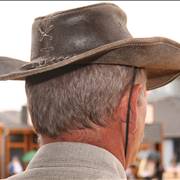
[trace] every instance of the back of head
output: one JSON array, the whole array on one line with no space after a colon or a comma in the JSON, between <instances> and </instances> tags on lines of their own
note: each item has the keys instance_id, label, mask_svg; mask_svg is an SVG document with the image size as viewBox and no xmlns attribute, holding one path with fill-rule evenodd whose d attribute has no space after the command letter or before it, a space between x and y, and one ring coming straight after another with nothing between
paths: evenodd
<instances>
[{"instance_id":1,"label":"back of head","mask_svg":"<svg viewBox=\"0 0 180 180\"><path fill-rule=\"evenodd\" d=\"M94 124L101 126L105 126L107 122L107 119L113 119L113 113L120 100L123 93L129 84L132 78L132 68L127 66L105 65L77 65L72 66L68 66L62 70L51 71L45 74L41 74L37 76L28 78L26 80L26 90L28 101L28 105L33 125L37 133L43 135L51 137L55 137L72 130L87 128L93 128Z\"/></svg>"}]
</instances>

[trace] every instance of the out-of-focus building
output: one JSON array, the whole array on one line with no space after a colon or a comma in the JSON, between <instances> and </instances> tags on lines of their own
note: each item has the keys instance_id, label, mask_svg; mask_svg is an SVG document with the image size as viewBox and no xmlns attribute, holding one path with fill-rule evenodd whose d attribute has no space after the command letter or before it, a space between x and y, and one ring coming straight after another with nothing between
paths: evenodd
<instances>
[{"instance_id":1,"label":"out-of-focus building","mask_svg":"<svg viewBox=\"0 0 180 180\"><path fill-rule=\"evenodd\" d=\"M14 156L19 157L20 161L23 155L27 152L34 149L37 149L37 138L32 128L28 123L28 118L27 113L26 106L23 106L21 112L14 111L10 111L0 112L0 178L3 178L9 176L8 166L11 160Z\"/></svg>"},{"instance_id":2,"label":"out-of-focus building","mask_svg":"<svg viewBox=\"0 0 180 180\"><path fill-rule=\"evenodd\" d=\"M153 148L154 149L159 152L161 160L162 162L162 150L163 152L162 144L164 136L163 133L162 123L160 122L155 122L154 115L154 106L150 104L148 104L147 107L147 112L146 116L145 125L144 136L142 145L140 150L148 150Z\"/></svg>"},{"instance_id":3,"label":"out-of-focus building","mask_svg":"<svg viewBox=\"0 0 180 180\"><path fill-rule=\"evenodd\" d=\"M180 97L176 97L170 96L172 97L166 97L157 101L153 102L152 104L154 108L154 118L155 122L158 122L162 124L163 132L164 130L163 150L163 158L164 166L167 167L170 165L171 160L175 157L176 157L177 162L179 162L180 164Z\"/></svg>"}]
</instances>

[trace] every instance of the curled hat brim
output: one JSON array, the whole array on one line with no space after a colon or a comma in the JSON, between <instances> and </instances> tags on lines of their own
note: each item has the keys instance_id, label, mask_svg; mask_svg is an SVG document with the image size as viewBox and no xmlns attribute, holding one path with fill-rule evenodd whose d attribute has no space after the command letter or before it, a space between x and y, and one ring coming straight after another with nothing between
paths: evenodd
<instances>
[{"instance_id":1,"label":"curled hat brim","mask_svg":"<svg viewBox=\"0 0 180 180\"><path fill-rule=\"evenodd\" d=\"M58 68L62 68L68 65L79 64L94 64L117 65L121 65L132 66L146 69L147 75L147 89L149 90L157 88L167 84L176 78L180 73L180 44L176 42L166 38L158 37L153 37L151 38L132 38L121 40L98 47L85 52L62 59L62 57L52 57L49 59L43 58L39 58L34 60L30 62L23 61L6 57L0 57L0 80L24 80L30 76L34 76L40 73L51 71Z\"/></svg>"}]
</instances>

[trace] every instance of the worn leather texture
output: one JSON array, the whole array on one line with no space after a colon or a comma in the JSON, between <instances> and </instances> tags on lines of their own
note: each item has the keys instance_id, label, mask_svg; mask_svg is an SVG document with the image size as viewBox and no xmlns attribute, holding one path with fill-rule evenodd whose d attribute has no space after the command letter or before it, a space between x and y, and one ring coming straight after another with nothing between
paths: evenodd
<instances>
[{"instance_id":1,"label":"worn leather texture","mask_svg":"<svg viewBox=\"0 0 180 180\"><path fill-rule=\"evenodd\" d=\"M111 3L102 3L65 11L53 13L46 16L36 18L33 24L32 31L32 42L31 59L29 63L5 57L0 57L0 80L24 80L28 77L54 70L58 68L66 68L67 65L82 64L93 64L116 65L123 65L143 68L146 70L148 79L147 82L147 88L148 90L163 86L177 77L180 71L180 44L169 39L161 37L143 38L133 38L126 27L127 19L126 14L118 6Z\"/></svg>"}]
</instances>

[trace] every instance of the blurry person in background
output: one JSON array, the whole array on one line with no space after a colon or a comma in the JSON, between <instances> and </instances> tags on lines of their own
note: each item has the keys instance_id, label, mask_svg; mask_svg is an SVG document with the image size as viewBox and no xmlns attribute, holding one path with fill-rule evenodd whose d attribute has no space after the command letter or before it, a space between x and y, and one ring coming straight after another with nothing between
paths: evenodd
<instances>
[{"instance_id":1,"label":"blurry person in background","mask_svg":"<svg viewBox=\"0 0 180 180\"><path fill-rule=\"evenodd\" d=\"M9 173L10 175L14 175L19 173L23 171L23 168L19 159L17 156L14 156L11 161L8 168L9 169Z\"/></svg>"},{"instance_id":2,"label":"blurry person in background","mask_svg":"<svg viewBox=\"0 0 180 180\"><path fill-rule=\"evenodd\" d=\"M79 180L86 179L93 180L100 179L115 180L120 179L125 180L126 176L125 169L133 163L143 137L147 103L146 90L151 90L162 86L173 80L179 75L180 67L180 45L174 41L164 38L133 38L126 26L127 18L124 12L116 5L109 3L102 3L94 5L58 12L42 17L36 18L32 30L32 47L31 62L25 62L20 60L4 57L0 57L0 80L26 80L26 91L28 102L28 106L34 128L40 139L40 148L24 172L16 176L9 177L8 180L15 180L26 179L30 180L53 179L74 179Z\"/></svg>"},{"instance_id":3,"label":"blurry person in background","mask_svg":"<svg viewBox=\"0 0 180 180\"><path fill-rule=\"evenodd\" d=\"M154 178L155 178L156 170L156 163L154 159L148 158L144 158L146 159L142 159L139 166L139 170L138 173L139 177L144 178L142 179L150 180Z\"/></svg>"},{"instance_id":4,"label":"blurry person in background","mask_svg":"<svg viewBox=\"0 0 180 180\"><path fill-rule=\"evenodd\" d=\"M155 178L159 180L162 180L163 171L164 171L160 157L160 155L158 151L157 151L153 145L146 150L140 152L139 154L140 160L141 158L139 165L138 173L139 177L146 179L151 179Z\"/></svg>"},{"instance_id":5,"label":"blurry person in background","mask_svg":"<svg viewBox=\"0 0 180 180\"><path fill-rule=\"evenodd\" d=\"M166 170L166 176L170 178L178 178L176 179L180 178L180 166L178 166L177 162L176 157L173 157L170 163L170 165Z\"/></svg>"},{"instance_id":6,"label":"blurry person in background","mask_svg":"<svg viewBox=\"0 0 180 180\"><path fill-rule=\"evenodd\" d=\"M137 180L138 179L138 175L137 172L138 174L138 169L137 165L131 165L127 168L126 172L127 178L127 180Z\"/></svg>"}]
</instances>

